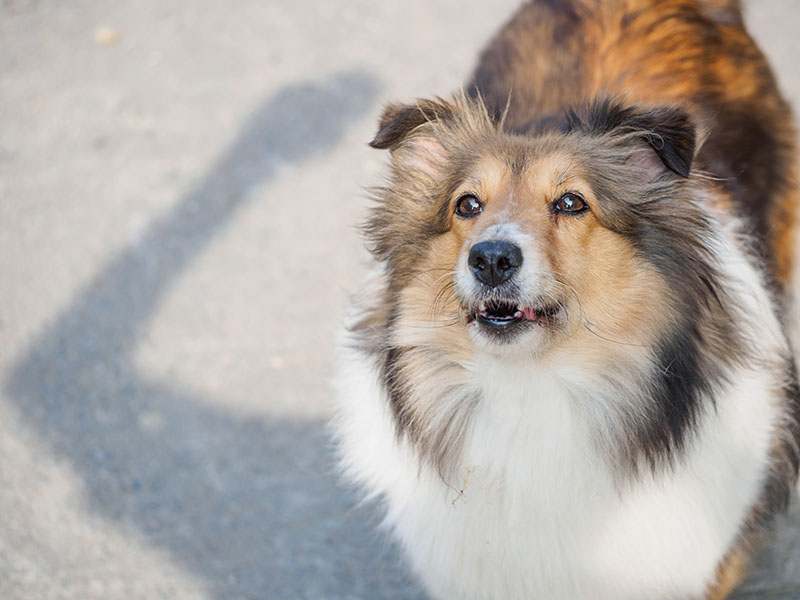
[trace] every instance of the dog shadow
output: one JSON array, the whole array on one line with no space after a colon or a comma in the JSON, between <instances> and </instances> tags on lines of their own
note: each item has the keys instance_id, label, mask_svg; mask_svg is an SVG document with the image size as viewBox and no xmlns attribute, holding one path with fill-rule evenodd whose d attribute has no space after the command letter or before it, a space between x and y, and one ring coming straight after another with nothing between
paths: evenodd
<instances>
[{"instance_id":1,"label":"dog shadow","mask_svg":"<svg viewBox=\"0 0 800 600\"><path fill-rule=\"evenodd\" d=\"M141 238L111 261L48 328L11 372L6 391L52 453L66 458L82 478L90 511L137 531L197 577L215 598L422 598L398 563L395 548L375 534L375 514L369 507L353 508L357 501L336 482L323 422L239 417L167 382L149 381L134 365L133 352L164 297L183 271L246 203L249 192L273 177L282 164L299 163L333 148L350 125L370 108L379 85L367 72L346 72L322 81L286 86L264 102L247 121L237 139L202 180Z\"/></svg>"}]
</instances>

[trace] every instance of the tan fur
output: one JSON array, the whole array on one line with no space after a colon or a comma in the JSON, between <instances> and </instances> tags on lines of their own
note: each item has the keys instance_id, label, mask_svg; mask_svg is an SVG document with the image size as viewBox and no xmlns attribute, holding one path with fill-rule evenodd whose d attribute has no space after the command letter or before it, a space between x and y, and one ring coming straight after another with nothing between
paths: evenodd
<instances>
[{"instance_id":1,"label":"tan fur","mask_svg":"<svg viewBox=\"0 0 800 600\"><path fill-rule=\"evenodd\" d=\"M706 596L705 600L725 600L743 579L747 573L750 563L750 551L742 543L730 553L719 567L716 581Z\"/></svg>"},{"instance_id":2,"label":"tan fur","mask_svg":"<svg viewBox=\"0 0 800 600\"><path fill-rule=\"evenodd\" d=\"M421 343L428 345L434 343L436 347L457 361L468 361L473 353L468 334L462 327L454 327L454 323L462 318L460 306L453 293L453 263L450 259L459 252L458 239L453 236L441 236L433 244L427 260L420 268L420 273L402 292L400 302L400 315L397 332L393 341L400 345L410 346Z\"/></svg>"}]
</instances>

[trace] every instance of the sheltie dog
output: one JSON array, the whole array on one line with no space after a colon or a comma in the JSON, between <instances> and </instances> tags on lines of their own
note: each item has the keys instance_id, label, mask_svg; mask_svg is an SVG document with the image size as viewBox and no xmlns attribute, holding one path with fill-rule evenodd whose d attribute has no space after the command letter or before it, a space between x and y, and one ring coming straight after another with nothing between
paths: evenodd
<instances>
[{"instance_id":1,"label":"sheltie dog","mask_svg":"<svg viewBox=\"0 0 800 600\"><path fill-rule=\"evenodd\" d=\"M365 231L376 266L355 305L341 343L335 432L347 475L386 508L386 521L432 599L723 599L740 581L772 518L793 495L800 456L800 399L789 332L797 331L795 239L797 226L798 182L794 124L765 59L745 30L738 0L534 0L524 5L484 51L467 90L450 98L387 107L371 146L392 150L388 181L378 189Z\"/></svg>"}]
</instances>

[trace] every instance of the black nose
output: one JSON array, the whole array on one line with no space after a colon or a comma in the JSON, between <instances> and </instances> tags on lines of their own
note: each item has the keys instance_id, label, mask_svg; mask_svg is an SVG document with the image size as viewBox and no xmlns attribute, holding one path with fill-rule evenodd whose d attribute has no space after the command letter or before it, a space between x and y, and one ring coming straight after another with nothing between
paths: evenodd
<instances>
[{"instance_id":1,"label":"black nose","mask_svg":"<svg viewBox=\"0 0 800 600\"><path fill-rule=\"evenodd\" d=\"M521 265L523 260L520 248L511 242L499 240L491 240L475 244L471 249L469 254L468 263L475 277L481 282L491 287L495 287L509 280Z\"/></svg>"}]
</instances>

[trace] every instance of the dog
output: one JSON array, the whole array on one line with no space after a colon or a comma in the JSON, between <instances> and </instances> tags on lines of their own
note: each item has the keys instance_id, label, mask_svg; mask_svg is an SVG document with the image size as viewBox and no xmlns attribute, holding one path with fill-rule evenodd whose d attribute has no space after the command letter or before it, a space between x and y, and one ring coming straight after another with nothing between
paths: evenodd
<instances>
[{"instance_id":1,"label":"dog","mask_svg":"<svg viewBox=\"0 0 800 600\"><path fill-rule=\"evenodd\" d=\"M800 399L791 340L798 323L796 257L798 181L794 123L767 63L746 30L737 0L534 0L525 4L484 50L467 89L453 96L387 106L372 147L391 150L390 173L375 195L365 234L376 265L355 302L340 343L335 434L346 475L385 508L385 520L432 599L722 599L741 581L774 516L786 507L795 488L800 458Z\"/></svg>"}]
</instances>

